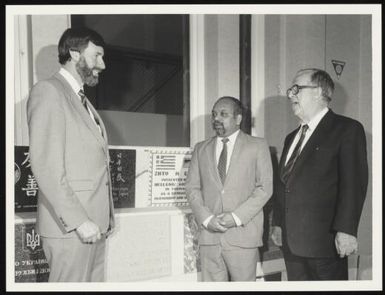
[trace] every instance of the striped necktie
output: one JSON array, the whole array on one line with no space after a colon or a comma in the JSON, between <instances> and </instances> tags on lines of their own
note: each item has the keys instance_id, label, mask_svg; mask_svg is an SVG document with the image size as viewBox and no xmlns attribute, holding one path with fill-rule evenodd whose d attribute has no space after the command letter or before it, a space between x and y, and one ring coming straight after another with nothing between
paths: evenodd
<instances>
[{"instance_id":1,"label":"striped necktie","mask_svg":"<svg viewBox=\"0 0 385 295\"><path fill-rule=\"evenodd\" d=\"M230 140L227 138L223 138L222 141L223 142L223 146L218 162L218 170L222 183L223 184L224 184L226 176L227 158L227 142Z\"/></svg>"},{"instance_id":2,"label":"striped necktie","mask_svg":"<svg viewBox=\"0 0 385 295\"><path fill-rule=\"evenodd\" d=\"M87 98L85 94L83 89L80 89L78 93L81 99L81 103L82 103L87 112L90 116L92 118L90 114L90 111L87 105ZM101 134L103 135L103 133L100 127L100 125L99 121L97 117L93 116L93 118L96 124L99 126Z\"/></svg>"},{"instance_id":3,"label":"striped necktie","mask_svg":"<svg viewBox=\"0 0 385 295\"><path fill-rule=\"evenodd\" d=\"M292 154L290 158L285 166L282 171L281 177L284 182L286 183L289 176L293 168L296 161L300 154L301 150L302 149L300 149L308 129L308 125L303 125L301 129L301 133L300 138L294 149Z\"/></svg>"},{"instance_id":4,"label":"striped necktie","mask_svg":"<svg viewBox=\"0 0 385 295\"><path fill-rule=\"evenodd\" d=\"M81 101L83 105L87 111L88 112L87 102L86 100L86 96L83 89L80 89L78 93L79 97L80 95Z\"/></svg>"}]
</instances>

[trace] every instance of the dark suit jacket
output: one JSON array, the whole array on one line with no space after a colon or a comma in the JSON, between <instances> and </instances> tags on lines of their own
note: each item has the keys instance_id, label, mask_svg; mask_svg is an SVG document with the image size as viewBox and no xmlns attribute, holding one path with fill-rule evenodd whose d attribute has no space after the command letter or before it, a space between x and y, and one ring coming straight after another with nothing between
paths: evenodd
<instances>
[{"instance_id":1,"label":"dark suit jacket","mask_svg":"<svg viewBox=\"0 0 385 295\"><path fill-rule=\"evenodd\" d=\"M363 127L358 121L336 114L330 109L320 122L304 147L285 185L280 178L275 182L274 211L273 224L282 227L284 241L294 255L308 257L330 257L336 255L334 238L336 232L343 232L356 236L360 217L367 190L368 178L368 171L365 134ZM298 128L286 137L279 167L280 172L282 171L289 148L298 130Z\"/></svg>"},{"instance_id":2,"label":"dark suit jacket","mask_svg":"<svg viewBox=\"0 0 385 295\"><path fill-rule=\"evenodd\" d=\"M114 217L110 175L108 146L105 127L100 117L89 102L88 107L97 119L103 132L103 137L69 83L57 72L52 78L39 82L32 88L27 107L29 130L29 140L31 167L39 187L37 229L41 236L55 238L78 238L74 230L89 218L99 226L103 234L114 227Z\"/></svg>"},{"instance_id":3,"label":"dark suit jacket","mask_svg":"<svg viewBox=\"0 0 385 295\"><path fill-rule=\"evenodd\" d=\"M224 184L222 184L218 171L215 158L216 136L197 144L193 153L186 181L186 195L199 226L209 215L215 215L225 212L233 212L242 222L243 226L230 228L224 233L214 233L209 231L202 226L200 228L199 241L200 245L208 245L219 244L222 234L227 242L233 245L246 248L252 248L262 246L263 222L263 207L272 195L272 168L270 152L266 140L248 135L240 131L236 140Z\"/></svg>"}]
</instances>

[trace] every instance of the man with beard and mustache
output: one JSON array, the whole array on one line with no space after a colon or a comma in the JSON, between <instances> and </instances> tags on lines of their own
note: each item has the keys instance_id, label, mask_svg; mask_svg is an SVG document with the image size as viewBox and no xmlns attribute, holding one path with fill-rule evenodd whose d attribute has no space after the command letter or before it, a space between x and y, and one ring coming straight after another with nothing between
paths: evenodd
<instances>
[{"instance_id":1,"label":"man with beard and mustache","mask_svg":"<svg viewBox=\"0 0 385 295\"><path fill-rule=\"evenodd\" d=\"M97 32L84 28L70 28L65 31L59 41L58 50L61 69L49 79L38 82L31 91L27 106L27 111L29 130L29 151L32 171L37 181L39 188L37 216L37 228L50 269L49 282L95 282L104 280L105 239L113 232L114 222L113 203L112 199L107 136L104 125L99 115L84 95L83 85L95 86L98 82L99 74L105 67L103 59L104 51L104 41Z\"/></svg>"},{"instance_id":2,"label":"man with beard and mustache","mask_svg":"<svg viewBox=\"0 0 385 295\"><path fill-rule=\"evenodd\" d=\"M272 195L272 164L269 150L266 140L248 135L240 130L243 110L241 102L233 97L225 96L218 99L213 108L211 116L212 123L216 136L197 144L194 149L186 181L186 189L187 197L194 215L200 227L199 246L203 281L256 281L256 268L259 257L258 247L262 246L263 224L263 207Z\"/></svg>"}]
</instances>

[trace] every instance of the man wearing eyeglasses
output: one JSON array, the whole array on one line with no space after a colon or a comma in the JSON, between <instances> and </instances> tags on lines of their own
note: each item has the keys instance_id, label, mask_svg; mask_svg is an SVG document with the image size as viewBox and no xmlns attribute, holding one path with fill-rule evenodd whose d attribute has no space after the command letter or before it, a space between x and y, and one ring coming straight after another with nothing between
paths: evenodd
<instances>
[{"instance_id":1,"label":"man wearing eyeglasses","mask_svg":"<svg viewBox=\"0 0 385 295\"><path fill-rule=\"evenodd\" d=\"M282 246L288 278L295 281L314 280L348 280L347 256L357 252L357 229L366 193L368 181L368 171L365 133L362 125L357 121L334 113L328 106L335 86L332 79L325 71L317 69L306 69L297 72L292 85L286 92L294 113L299 118L300 126L286 137L279 167L280 178L275 182L273 228L272 237L275 244Z\"/></svg>"}]
</instances>

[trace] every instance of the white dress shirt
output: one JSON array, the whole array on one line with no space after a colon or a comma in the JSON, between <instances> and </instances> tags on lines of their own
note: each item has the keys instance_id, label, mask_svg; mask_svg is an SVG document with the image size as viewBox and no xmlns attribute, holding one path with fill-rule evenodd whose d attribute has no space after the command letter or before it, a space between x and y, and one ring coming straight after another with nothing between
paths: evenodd
<instances>
[{"instance_id":1,"label":"white dress shirt","mask_svg":"<svg viewBox=\"0 0 385 295\"><path fill-rule=\"evenodd\" d=\"M308 129L305 135L304 139L300 148L301 152L303 148L316 128L323 117L325 116L329 109L326 107L323 109L312 118L307 124L309 128ZM305 123L301 123L301 127L297 133L291 145L285 160L285 165L286 165L292 154L294 149L300 138L301 134L302 126L306 124Z\"/></svg>"},{"instance_id":2,"label":"white dress shirt","mask_svg":"<svg viewBox=\"0 0 385 295\"><path fill-rule=\"evenodd\" d=\"M81 98L78 93L79 93L80 90L83 90L83 85L79 85L78 81L73 77L71 73L66 70L64 67L60 68L59 72L70 85L71 87L78 97L81 102ZM87 106L87 110L92 120L98 128L99 132L102 134L101 128L100 127L96 122L94 115Z\"/></svg>"},{"instance_id":3,"label":"white dress shirt","mask_svg":"<svg viewBox=\"0 0 385 295\"><path fill-rule=\"evenodd\" d=\"M238 130L232 134L228 137L227 137L229 140L226 145L227 145L227 154L226 169L226 173L227 173L229 166L231 157L234 147L236 139L239 133L239 130ZM225 137L218 137L217 135L216 142L216 163L218 166L219 159L223 148L223 144L222 139Z\"/></svg>"},{"instance_id":4,"label":"white dress shirt","mask_svg":"<svg viewBox=\"0 0 385 295\"><path fill-rule=\"evenodd\" d=\"M230 140L227 142L227 154L226 169L226 173L227 173L230 163L231 155L232 155L236 139L239 133L239 130L238 130L232 134L228 137L226 137ZM221 137L217 136L216 141L216 152L215 150L216 156L216 164L218 165L219 158L222 150L223 148L223 144L222 139L225 137ZM241 226L242 224L241 220L233 213L231 213L234 219L237 226ZM207 226L210 221L214 216L213 214L203 221L203 225L207 228Z\"/></svg>"}]
</instances>

